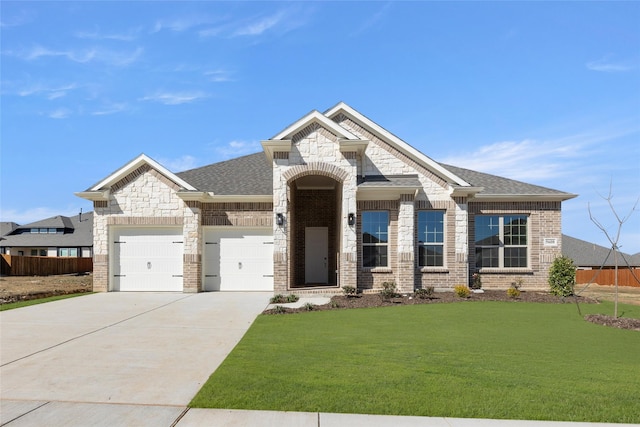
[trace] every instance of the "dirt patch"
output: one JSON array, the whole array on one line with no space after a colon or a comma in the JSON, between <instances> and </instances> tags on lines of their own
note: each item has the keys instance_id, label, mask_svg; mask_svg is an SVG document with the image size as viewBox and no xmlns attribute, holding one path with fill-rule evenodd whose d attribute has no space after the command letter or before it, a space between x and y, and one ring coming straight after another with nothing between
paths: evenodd
<instances>
[{"instance_id":1,"label":"dirt patch","mask_svg":"<svg viewBox=\"0 0 640 427\"><path fill-rule=\"evenodd\" d=\"M640 319L626 318L616 318L612 316L603 315L599 314L585 316L585 320L594 323L611 327L640 331Z\"/></svg>"},{"instance_id":2,"label":"dirt patch","mask_svg":"<svg viewBox=\"0 0 640 427\"><path fill-rule=\"evenodd\" d=\"M611 286L594 284L590 284L586 289L584 285L576 285L575 290L579 295L595 299L599 301L614 301L615 295L615 287ZM620 286L618 288L618 299L619 303L636 305L640 305L640 287Z\"/></svg>"},{"instance_id":3,"label":"dirt patch","mask_svg":"<svg viewBox=\"0 0 640 427\"><path fill-rule=\"evenodd\" d=\"M91 292L93 287L93 279L91 274L77 275L36 276L4 276L0 277L0 304L4 304L13 302L43 298L52 296L76 293Z\"/></svg>"}]
</instances>

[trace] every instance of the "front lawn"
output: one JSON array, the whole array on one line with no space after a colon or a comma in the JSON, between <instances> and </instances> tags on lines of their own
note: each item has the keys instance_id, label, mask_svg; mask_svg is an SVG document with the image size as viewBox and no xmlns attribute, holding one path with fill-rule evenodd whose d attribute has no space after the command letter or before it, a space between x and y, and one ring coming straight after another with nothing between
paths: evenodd
<instances>
[{"instance_id":1,"label":"front lawn","mask_svg":"<svg viewBox=\"0 0 640 427\"><path fill-rule=\"evenodd\" d=\"M91 294L91 292L81 292L83 293L78 293L59 295L49 297L20 301L12 302L10 303L0 304L0 311L8 310L40 304L54 301L82 296Z\"/></svg>"},{"instance_id":2,"label":"front lawn","mask_svg":"<svg viewBox=\"0 0 640 427\"><path fill-rule=\"evenodd\" d=\"M610 328L586 322L577 314L576 305L490 302L463 302L459 303L313 312L297 314L259 316L245 336L191 402L191 407L203 407L296 411L517 419L639 423L640 419L639 379L640 365L640 332ZM611 304L591 305L583 304L583 313L612 313ZM620 310L627 317L640 317L640 307L624 305Z\"/></svg>"}]
</instances>

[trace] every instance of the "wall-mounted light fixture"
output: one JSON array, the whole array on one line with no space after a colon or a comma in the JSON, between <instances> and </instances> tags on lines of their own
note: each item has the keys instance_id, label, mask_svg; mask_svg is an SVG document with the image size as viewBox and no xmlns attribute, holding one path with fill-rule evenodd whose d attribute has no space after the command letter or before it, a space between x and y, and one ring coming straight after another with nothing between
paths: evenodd
<instances>
[{"instance_id":1,"label":"wall-mounted light fixture","mask_svg":"<svg viewBox=\"0 0 640 427\"><path fill-rule=\"evenodd\" d=\"M348 224L349 226L353 226L355 223L355 214L353 213L349 213L348 216Z\"/></svg>"},{"instance_id":2,"label":"wall-mounted light fixture","mask_svg":"<svg viewBox=\"0 0 640 427\"><path fill-rule=\"evenodd\" d=\"M276 224L279 226L283 226L284 224L284 215L281 213L277 213L276 216Z\"/></svg>"}]
</instances>

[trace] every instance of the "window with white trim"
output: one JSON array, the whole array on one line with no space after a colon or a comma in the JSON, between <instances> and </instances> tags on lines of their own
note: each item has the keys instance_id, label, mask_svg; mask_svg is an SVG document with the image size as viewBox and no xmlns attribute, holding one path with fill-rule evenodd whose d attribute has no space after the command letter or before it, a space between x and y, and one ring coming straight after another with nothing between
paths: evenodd
<instances>
[{"instance_id":1,"label":"window with white trim","mask_svg":"<svg viewBox=\"0 0 640 427\"><path fill-rule=\"evenodd\" d=\"M388 267L388 238L389 216L388 211L364 211L361 219L362 227L362 245L363 267L367 268L384 267Z\"/></svg>"},{"instance_id":2,"label":"window with white trim","mask_svg":"<svg viewBox=\"0 0 640 427\"><path fill-rule=\"evenodd\" d=\"M428 211L419 211L418 214L418 265L421 267L440 267L444 265L444 211L434 210Z\"/></svg>"},{"instance_id":3,"label":"window with white trim","mask_svg":"<svg viewBox=\"0 0 640 427\"><path fill-rule=\"evenodd\" d=\"M475 223L476 268L528 268L528 217L524 215L476 215Z\"/></svg>"}]
</instances>

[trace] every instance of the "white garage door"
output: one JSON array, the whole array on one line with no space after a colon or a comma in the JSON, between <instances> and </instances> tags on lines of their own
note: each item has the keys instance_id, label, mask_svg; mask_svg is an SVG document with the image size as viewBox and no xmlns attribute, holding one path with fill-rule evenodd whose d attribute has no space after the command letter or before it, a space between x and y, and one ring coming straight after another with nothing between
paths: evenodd
<instances>
[{"instance_id":1,"label":"white garage door","mask_svg":"<svg viewBox=\"0 0 640 427\"><path fill-rule=\"evenodd\" d=\"M112 277L112 290L119 291L183 291L183 236L181 228L169 227L155 228L115 228L112 237L113 250Z\"/></svg>"},{"instance_id":2,"label":"white garage door","mask_svg":"<svg viewBox=\"0 0 640 427\"><path fill-rule=\"evenodd\" d=\"M204 289L210 291L273 291L273 233L272 229L217 228L205 230L204 267Z\"/></svg>"}]
</instances>

